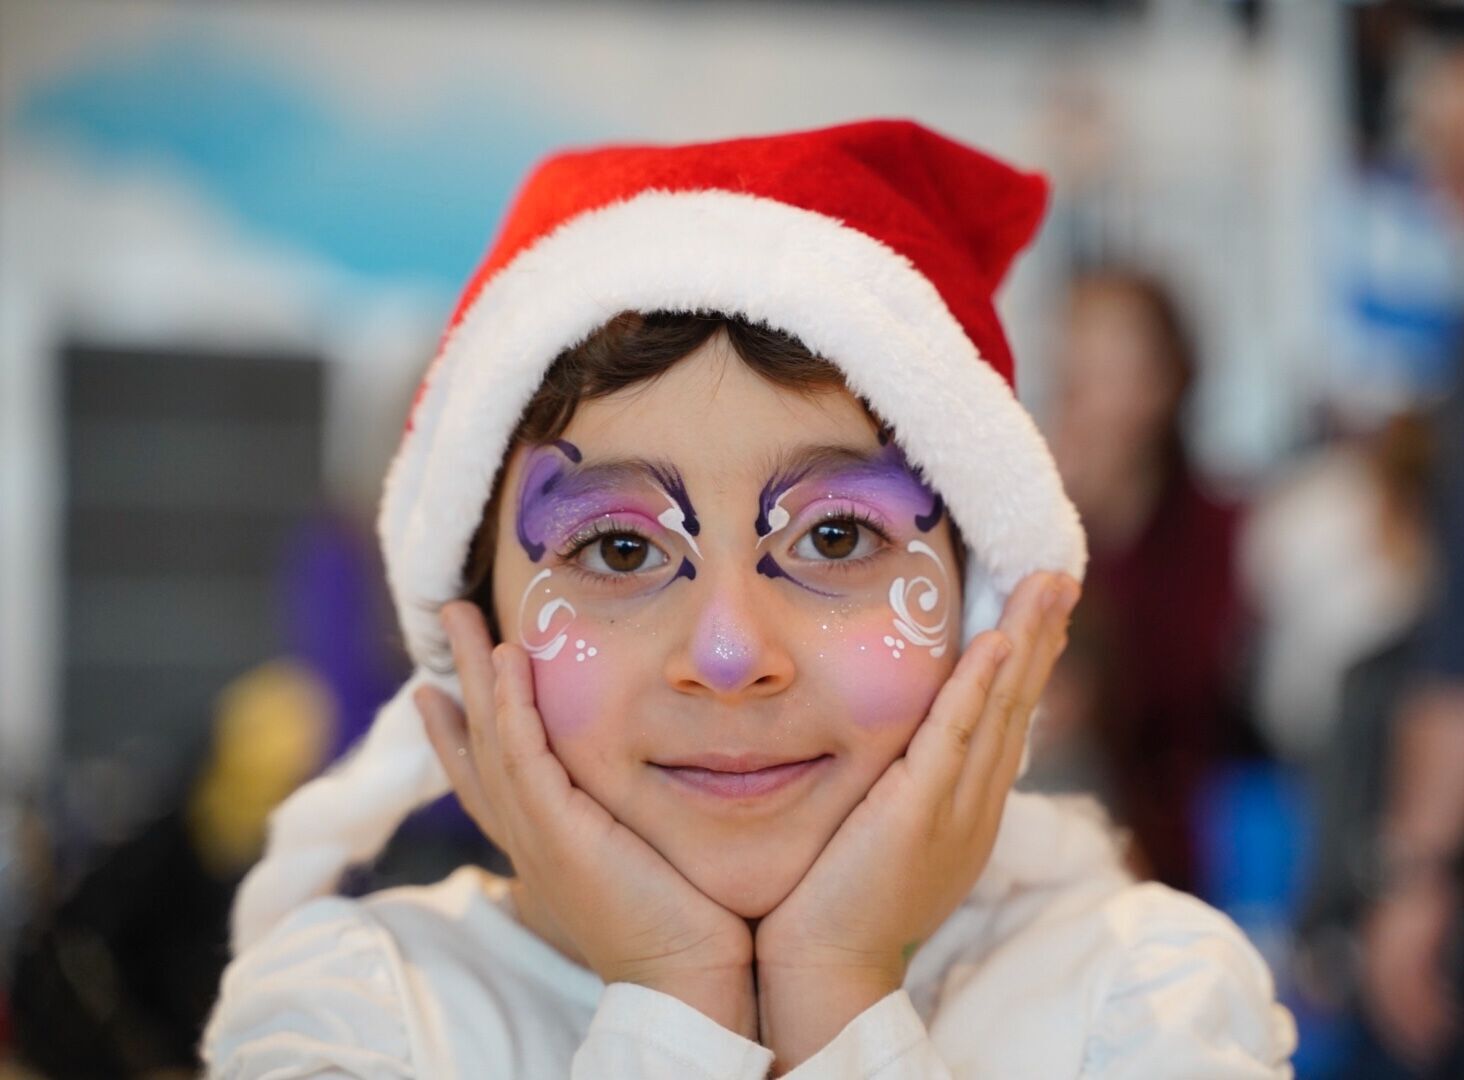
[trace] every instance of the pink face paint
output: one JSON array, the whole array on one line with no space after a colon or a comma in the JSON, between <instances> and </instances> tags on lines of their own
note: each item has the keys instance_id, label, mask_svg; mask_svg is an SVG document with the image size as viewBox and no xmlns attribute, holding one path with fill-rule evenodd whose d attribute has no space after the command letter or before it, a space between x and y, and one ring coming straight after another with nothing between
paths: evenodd
<instances>
[{"instance_id":1,"label":"pink face paint","mask_svg":"<svg viewBox=\"0 0 1464 1080\"><path fill-rule=\"evenodd\" d=\"M608 701L612 701L624 678L624 673L617 674L612 666L606 663L606 654L590 643L588 638L571 638L557 660L532 662L535 685L535 702L550 739L572 737L595 728ZM586 641L584 648L576 648L579 641ZM597 650L593 659L589 654L591 649ZM575 659L583 654L584 661Z\"/></svg>"},{"instance_id":2,"label":"pink face paint","mask_svg":"<svg viewBox=\"0 0 1464 1080\"><path fill-rule=\"evenodd\" d=\"M907 657L900 662L870 662L882 655L889 657L890 649L882 643L882 633L872 617L864 621L864 629L854 629L824 653L829 691L839 701L842 712L852 723L867 731L913 725L926 715L942 681L942 670L934 660L923 654Z\"/></svg>"}]
</instances>

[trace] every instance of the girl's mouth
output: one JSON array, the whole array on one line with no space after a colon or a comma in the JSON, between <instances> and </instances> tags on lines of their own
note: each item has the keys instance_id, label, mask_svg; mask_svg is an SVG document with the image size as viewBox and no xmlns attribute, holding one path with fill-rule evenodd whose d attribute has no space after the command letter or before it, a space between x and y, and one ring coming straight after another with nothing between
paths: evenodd
<instances>
[{"instance_id":1,"label":"girl's mouth","mask_svg":"<svg viewBox=\"0 0 1464 1080\"><path fill-rule=\"evenodd\" d=\"M697 792L726 799L745 800L767 795L791 785L796 781L815 772L832 759L832 755L826 754L814 758L767 764L752 758L707 758L676 765L651 763L676 783Z\"/></svg>"}]
</instances>

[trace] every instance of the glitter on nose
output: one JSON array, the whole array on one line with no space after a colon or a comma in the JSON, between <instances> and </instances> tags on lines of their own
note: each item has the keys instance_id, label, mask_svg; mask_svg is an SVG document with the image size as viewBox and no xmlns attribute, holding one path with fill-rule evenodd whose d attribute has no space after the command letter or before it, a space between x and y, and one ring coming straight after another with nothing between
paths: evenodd
<instances>
[{"instance_id":1,"label":"glitter on nose","mask_svg":"<svg viewBox=\"0 0 1464 1080\"><path fill-rule=\"evenodd\" d=\"M719 691L733 690L744 684L756 659L753 645L734 623L719 613L712 613L700 627L693 642L693 655L697 665L708 683Z\"/></svg>"}]
</instances>

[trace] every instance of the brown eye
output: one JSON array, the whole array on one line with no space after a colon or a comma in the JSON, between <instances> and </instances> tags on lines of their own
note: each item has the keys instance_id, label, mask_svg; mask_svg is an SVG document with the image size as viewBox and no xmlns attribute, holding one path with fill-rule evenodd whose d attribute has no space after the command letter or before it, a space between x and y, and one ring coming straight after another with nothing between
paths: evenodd
<instances>
[{"instance_id":1,"label":"brown eye","mask_svg":"<svg viewBox=\"0 0 1464 1080\"><path fill-rule=\"evenodd\" d=\"M607 569L617 573L629 573L640 569L646 561L649 551L649 543L641 537L627 534L610 534L601 538L598 544L600 557Z\"/></svg>"},{"instance_id":2,"label":"brown eye","mask_svg":"<svg viewBox=\"0 0 1464 1080\"><path fill-rule=\"evenodd\" d=\"M820 523L811 530L810 536L814 549L822 556L829 559L845 559L856 549L859 537L859 527L856 522L848 521L834 520Z\"/></svg>"},{"instance_id":3,"label":"brown eye","mask_svg":"<svg viewBox=\"0 0 1464 1080\"><path fill-rule=\"evenodd\" d=\"M627 576L653 572L669 562L666 553L649 538L629 530L616 530L600 533L585 541L577 548L573 560L586 570L602 577Z\"/></svg>"}]
</instances>

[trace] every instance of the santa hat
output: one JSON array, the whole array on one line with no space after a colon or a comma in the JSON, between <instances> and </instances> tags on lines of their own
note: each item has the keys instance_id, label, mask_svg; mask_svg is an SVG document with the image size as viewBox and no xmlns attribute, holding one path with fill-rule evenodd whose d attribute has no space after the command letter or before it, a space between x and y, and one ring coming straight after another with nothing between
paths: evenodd
<instances>
[{"instance_id":1,"label":"santa hat","mask_svg":"<svg viewBox=\"0 0 1464 1080\"><path fill-rule=\"evenodd\" d=\"M500 236L468 284L419 391L400 449L388 472L379 523L390 588L417 673L383 710L360 746L335 769L302 788L275 812L267 854L241 886L234 921L235 948L246 946L303 899L331 890L345 867L377 855L408 811L448 790L410 695L424 679L454 689L449 652L437 611L462 593L464 561L517 422L553 359L622 311L717 311L787 331L841 370L850 389L892 426L895 440L943 499L968 544L963 620L964 640L995 624L1005 600L1022 576L1042 568L1081 576L1086 557L1083 533L1042 436L1013 394L1013 363L992 299L1013 258L1032 238L1047 202L1046 182L912 122L880 120L788 134L679 146L613 146L558 154L535 168L505 219Z\"/></svg>"}]
</instances>

